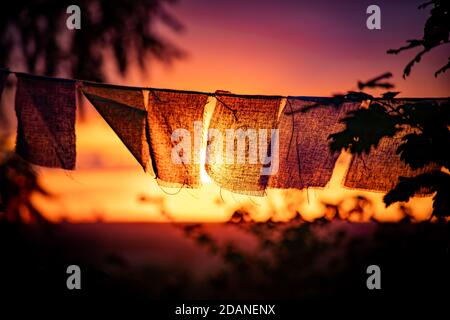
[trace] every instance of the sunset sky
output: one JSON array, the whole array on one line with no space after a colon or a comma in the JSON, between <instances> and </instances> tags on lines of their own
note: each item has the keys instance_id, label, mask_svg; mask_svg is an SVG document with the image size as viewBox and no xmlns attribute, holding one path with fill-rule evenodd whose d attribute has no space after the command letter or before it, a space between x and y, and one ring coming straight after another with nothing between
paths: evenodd
<instances>
[{"instance_id":1,"label":"sunset sky","mask_svg":"<svg viewBox=\"0 0 450 320\"><path fill-rule=\"evenodd\" d=\"M423 1L376 1L381 8L381 30L367 30L366 25L366 9L373 1L292 1L182 0L167 9L184 25L184 32L176 34L161 25L157 26L159 33L187 52L187 57L169 66L149 60L149 74L144 74L135 66L124 79L117 76L112 66L109 70L109 83L213 92L218 89L231 91L235 93L326 96L355 89L357 80L366 80L388 71L394 74L393 81L403 97L444 97L449 95L450 72L435 79L434 72L447 62L449 47L444 46L429 54L414 68L410 77L402 79L403 68L415 52L406 52L396 56L386 54L386 50L404 45L406 40L421 37L428 10L418 10L417 6ZM258 218L263 219L275 212L286 216L300 209L310 219L324 210L317 200L325 199L335 203L346 195L362 194L353 190L344 190L340 185L349 156L341 157L330 185L324 190L297 191L288 195L276 190L270 191L267 197L259 198L236 195L223 191L213 184L205 185L201 190L183 190L175 196L168 196L158 187L151 174L145 174L112 131L101 119L90 105L88 120L77 124L77 170L73 172L39 168L42 183L57 196L51 200L36 199L37 203L52 220L89 221L100 219L107 221L168 221L160 212L159 202L163 200L165 209L175 220L192 221L225 221L235 207L251 206ZM374 211L386 221L400 218L394 206L385 212L379 193L365 193L376 201ZM415 199L412 207L418 218L425 218L430 212L430 198ZM137 199L144 195L152 200L144 202ZM10 101L13 93L7 93L4 101ZM172 194L178 190L168 189Z\"/></svg>"},{"instance_id":2,"label":"sunset sky","mask_svg":"<svg viewBox=\"0 0 450 320\"><path fill-rule=\"evenodd\" d=\"M381 30L367 30L366 25L366 8L374 1L286 1L239 1L235 0L225 1L188 0L180 2L170 10L185 25L185 32L175 36L171 33L166 33L174 42L187 51L188 57L183 61L177 62L170 70L155 65L149 82L153 86L211 91L222 89L242 93L297 95L327 95L355 88L356 80L365 80L388 71L395 75L393 80L404 97L448 96L450 80L449 73L437 79L433 76L434 72L448 61L449 48L444 46L424 58L407 80L402 79L403 68L416 52L406 52L397 56L387 55L386 50L404 45L408 39L419 38L423 33L423 26L429 14L428 9L418 11L417 6L423 1L376 1L381 9Z\"/></svg>"}]
</instances>

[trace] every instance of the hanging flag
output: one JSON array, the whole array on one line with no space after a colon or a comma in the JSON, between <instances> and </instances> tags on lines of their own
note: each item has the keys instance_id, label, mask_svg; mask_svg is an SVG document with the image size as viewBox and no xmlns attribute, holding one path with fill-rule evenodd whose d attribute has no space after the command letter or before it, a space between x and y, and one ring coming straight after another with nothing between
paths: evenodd
<instances>
[{"instance_id":1,"label":"hanging flag","mask_svg":"<svg viewBox=\"0 0 450 320\"><path fill-rule=\"evenodd\" d=\"M153 168L159 183L162 185L170 187L197 187L201 185L200 170L200 153L202 137L203 115L208 98L208 94L184 91L149 89L149 100L147 108L148 112L148 126L152 158Z\"/></svg>"},{"instance_id":2,"label":"hanging flag","mask_svg":"<svg viewBox=\"0 0 450 320\"><path fill-rule=\"evenodd\" d=\"M0 69L0 98L1 98L4 86L5 86L7 78L8 78L9 72L8 70Z\"/></svg>"},{"instance_id":3,"label":"hanging flag","mask_svg":"<svg viewBox=\"0 0 450 320\"><path fill-rule=\"evenodd\" d=\"M146 134L146 130L147 112L144 103L144 98L142 90L138 88L125 87L84 82L82 88L83 93L121 140L131 153L141 165L146 172L149 168L150 162L150 152Z\"/></svg>"},{"instance_id":4,"label":"hanging flag","mask_svg":"<svg viewBox=\"0 0 450 320\"><path fill-rule=\"evenodd\" d=\"M334 153L329 150L328 136L345 128L340 121L348 111L354 110L359 107L359 103L347 102L337 106L333 104L332 98L308 97L288 97L286 104L279 120L280 140L279 165L278 173L270 178L269 187L276 188L295 188L300 189L310 187L324 187L330 180L339 153Z\"/></svg>"},{"instance_id":5,"label":"hanging flag","mask_svg":"<svg viewBox=\"0 0 450 320\"><path fill-rule=\"evenodd\" d=\"M376 149L372 148L369 154L354 155L345 179L344 185L347 187L361 189L386 192L391 190L398 182L400 177L412 177L419 174L441 169L436 164L431 164L419 169L413 169L401 159L397 151L398 147L403 143L402 137L406 134L415 132L411 128L405 127L403 131L398 132L394 137L382 137ZM405 103L407 101L397 100L393 106ZM419 99L409 101L422 103L427 100ZM428 193L425 189L422 194Z\"/></svg>"},{"instance_id":6,"label":"hanging flag","mask_svg":"<svg viewBox=\"0 0 450 320\"><path fill-rule=\"evenodd\" d=\"M278 134L276 130L277 115L282 97L240 96L228 94L216 94L217 101L208 132L208 141L206 161L206 170L210 177L220 186L228 190L249 195L263 195L270 175L278 169L277 163L278 149Z\"/></svg>"},{"instance_id":7,"label":"hanging flag","mask_svg":"<svg viewBox=\"0 0 450 320\"><path fill-rule=\"evenodd\" d=\"M49 167L56 167L70 170L75 168L76 154L75 129L76 99L75 94L75 81L69 80L35 76L17 73L18 78L15 105L18 124L16 147L16 152L26 160L34 164Z\"/></svg>"}]
</instances>

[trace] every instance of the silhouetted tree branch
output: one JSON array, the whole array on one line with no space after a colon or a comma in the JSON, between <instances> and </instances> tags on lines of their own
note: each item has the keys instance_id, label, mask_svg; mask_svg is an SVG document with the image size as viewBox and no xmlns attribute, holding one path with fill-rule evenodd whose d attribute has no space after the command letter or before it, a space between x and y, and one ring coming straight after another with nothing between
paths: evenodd
<instances>
[{"instance_id":1,"label":"silhouetted tree branch","mask_svg":"<svg viewBox=\"0 0 450 320\"><path fill-rule=\"evenodd\" d=\"M430 12L431 14L424 26L424 33L422 39L418 39L408 40L408 45L395 49L391 49L386 52L389 54L397 54L403 51L418 47L422 47L422 49L405 67L403 75L404 78L410 75L413 66L417 63L421 61L423 55L429 52L433 49L441 45L448 44L449 42L450 26L450 2L446 0L433 0L424 3L418 7L422 10L430 5L434 5ZM450 62L445 65L435 72L436 77L441 73L443 73L450 68Z\"/></svg>"},{"instance_id":2,"label":"silhouetted tree branch","mask_svg":"<svg viewBox=\"0 0 450 320\"><path fill-rule=\"evenodd\" d=\"M384 201L388 207L390 204L401 201L407 201L417 193L425 189L435 193L433 200L433 215L439 218L449 216L450 198L450 175L444 172L436 170L430 173L421 174L414 177L400 177L399 183L390 191L384 196Z\"/></svg>"},{"instance_id":3,"label":"silhouetted tree branch","mask_svg":"<svg viewBox=\"0 0 450 320\"><path fill-rule=\"evenodd\" d=\"M370 153L372 149L377 147L382 138L395 136L400 134L402 142L397 149L400 159L413 169L419 169L431 164L450 169L450 156L447 149L450 144L450 103L448 99L440 102L434 101L408 102L393 99L398 92L387 92L382 95L382 99L373 97L369 102L368 107L349 112L342 121L345 125L345 129L329 136L331 150L337 152L343 149L347 149L354 154ZM435 193L433 207L433 215L441 217L450 215L449 198L450 175L438 170L429 174L423 174L410 178L400 177L400 181L395 188L388 192L384 200L387 205L400 201L405 201L424 190ZM353 98L362 102L368 95L364 93L357 93L349 92Z\"/></svg>"}]
</instances>

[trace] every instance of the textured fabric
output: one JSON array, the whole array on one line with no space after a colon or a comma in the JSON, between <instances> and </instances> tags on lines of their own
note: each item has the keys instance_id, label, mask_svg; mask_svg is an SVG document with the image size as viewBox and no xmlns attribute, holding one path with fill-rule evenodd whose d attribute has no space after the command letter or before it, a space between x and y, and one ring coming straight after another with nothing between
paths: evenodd
<instances>
[{"instance_id":1,"label":"textured fabric","mask_svg":"<svg viewBox=\"0 0 450 320\"><path fill-rule=\"evenodd\" d=\"M151 89L149 93L148 112L148 125L153 166L159 184L170 187L197 187L201 184L200 173L200 153L202 133L202 128L204 108L208 99L208 95L190 92ZM177 132L182 134L177 136Z\"/></svg>"},{"instance_id":2,"label":"textured fabric","mask_svg":"<svg viewBox=\"0 0 450 320\"><path fill-rule=\"evenodd\" d=\"M263 195L268 181L269 176L261 173L268 163L260 157L260 152L268 154L271 149L272 136L271 130L276 128L276 124L281 98L277 97L261 97L222 95L216 95L217 101L210 124L206 168L207 173L217 184L227 190L250 195ZM240 154L237 139L233 139L231 146L227 140L227 130L231 130L237 135L238 129L245 133L249 133L249 130L255 130L256 134L258 154L256 161L251 161L251 152L250 137L244 137L243 144L245 148L244 152ZM227 153L227 147L231 147L232 153ZM266 130L266 134L262 136L260 130ZM216 130L217 135L212 133L211 129ZM266 139L260 140L261 136Z\"/></svg>"},{"instance_id":3,"label":"textured fabric","mask_svg":"<svg viewBox=\"0 0 450 320\"><path fill-rule=\"evenodd\" d=\"M5 86L7 78L9 74L9 71L1 70L0 71L0 99L1 99L2 94L4 86Z\"/></svg>"},{"instance_id":4,"label":"textured fabric","mask_svg":"<svg viewBox=\"0 0 450 320\"><path fill-rule=\"evenodd\" d=\"M410 128L406 128L399 132L393 137L385 137L381 139L376 149L372 149L368 155L366 154L355 156L353 158L346 176L344 184L346 187L376 191L388 192L398 184L399 176L406 177L411 177L423 173L439 169L438 166L431 164L420 169L414 170L402 160L396 151L402 142L402 137L406 134L414 132ZM397 100L394 106L407 102L405 101ZM427 190L422 190L421 194L426 194ZM424 100L418 100L415 102L424 102Z\"/></svg>"},{"instance_id":5,"label":"textured fabric","mask_svg":"<svg viewBox=\"0 0 450 320\"><path fill-rule=\"evenodd\" d=\"M345 103L340 106L334 106L328 98L303 98L289 97L279 120L280 137L279 173L270 178L269 187L276 188L295 188L300 189L308 187L324 187L330 179L339 153L332 153L329 149L328 135L343 130L344 126L340 121L348 111L354 110L359 107L359 103Z\"/></svg>"},{"instance_id":6,"label":"textured fabric","mask_svg":"<svg viewBox=\"0 0 450 320\"><path fill-rule=\"evenodd\" d=\"M76 108L75 82L70 80L50 79L48 78L17 74L18 79L15 104L18 123L18 127L16 147L16 152L26 160L35 164L48 167L55 167L67 169L74 169L76 157L75 130L74 132Z\"/></svg>"},{"instance_id":7,"label":"textured fabric","mask_svg":"<svg viewBox=\"0 0 450 320\"><path fill-rule=\"evenodd\" d=\"M143 92L139 89L96 84L84 83L82 89L83 93L118 136L131 153L141 165L146 172L150 164L150 153L146 133L147 112L145 109Z\"/></svg>"}]
</instances>

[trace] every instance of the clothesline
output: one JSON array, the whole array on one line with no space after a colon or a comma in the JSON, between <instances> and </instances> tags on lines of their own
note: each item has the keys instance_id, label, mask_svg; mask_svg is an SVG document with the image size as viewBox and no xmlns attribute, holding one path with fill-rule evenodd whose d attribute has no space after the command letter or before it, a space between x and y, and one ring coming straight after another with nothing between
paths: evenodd
<instances>
[{"instance_id":1,"label":"clothesline","mask_svg":"<svg viewBox=\"0 0 450 320\"><path fill-rule=\"evenodd\" d=\"M195 188L201 186L201 164L212 180L225 189L249 195L264 195L266 188L291 188L326 187L331 177L339 154L329 150L329 136L344 129L343 119L351 111L360 108L360 101L340 99L341 108L328 107L337 101L332 97L238 95L220 91L213 93L193 91L112 85L95 82L42 76L0 69L0 94L9 74L13 72L17 76L15 107L18 123L16 143L16 151L22 158L36 165L74 170L76 160L76 136L75 131L76 93L79 89L108 124L145 171L152 170L161 186ZM397 182L396 176L408 177L436 168L428 167L415 171L402 161L396 151L401 142L400 137L387 137L364 158L364 166L360 165L362 159L355 157L345 177L344 186L380 191L390 190ZM239 142L231 145L232 153L228 154L228 145L224 146L222 138L229 132L249 129L258 135L256 148L250 148L249 142L244 141L246 153L243 162L237 161ZM213 129L219 135L206 140L208 151L205 162L198 161L201 151L197 142L198 128L201 132L200 143L203 139L203 130ZM205 119L205 110L209 96L215 96L217 100L208 125ZM186 135L180 140L172 135L181 128ZM449 100L433 98L428 99L408 98L413 101ZM250 161L250 149L254 150L254 162ZM288 101L280 111L283 97ZM149 90L152 94L145 96L143 90ZM406 101L406 97L395 102Z\"/></svg>"},{"instance_id":2,"label":"clothesline","mask_svg":"<svg viewBox=\"0 0 450 320\"><path fill-rule=\"evenodd\" d=\"M133 86L123 85L104 83L87 80L67 78L47 76L33 74L25 72L12 71L8 69L0 69L1 71L12 74L19 75L23 75L29 77L33 77L50 80L63 81L69 81L80 82L95 86L114 87L125 89L138 90L158 91L171 92L178 92L185 93L198 94L216 97L217 95L226 96L232 96L252 98L259 98L274 99L285 98L288 96L274 95L246 94L236 94L225 91L219 90L215 92L205 92L193 90L175 89L163 88L159 88L143 86Z\"/></svg>"},{"instance_id":3,"label":"clothesline","mask_svg":"<svg viewBox=\"0 0 450 320\"><path fill-rule=\"evenodd\" d=\"M293 97L307 100L308 101L313 101L319 99L332 99L332 96L320 96L274 95L248 94L237 94L226 91L218 90L214 92L206 92L193 90L162 88L143 86L136 86L122 85L98 82L87 80L58 77L40 75L24 72L9 70L11 69L0 68L0 71L12 74L18 75L22 74L28 77L34 77L51 80L64 81L72 81L85 83L90 85L110 87L115 87L134 90L146 90L151 91L153 90L169 92L176 92L196 94L200 94L215 97L218 95L223 96L228 96L252 98L256 98L275 99ZM427 100L431 101L438 100L449 99L450 97L422 97L418 98L412 97L402 97L397 99L408 101L421 100ZM385 98L379 97L374 97L373 100L386 100Z\"/></svg>"}]
</instances>

